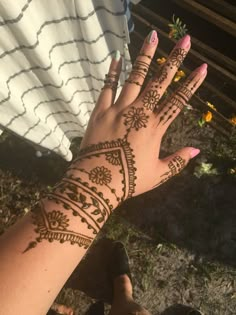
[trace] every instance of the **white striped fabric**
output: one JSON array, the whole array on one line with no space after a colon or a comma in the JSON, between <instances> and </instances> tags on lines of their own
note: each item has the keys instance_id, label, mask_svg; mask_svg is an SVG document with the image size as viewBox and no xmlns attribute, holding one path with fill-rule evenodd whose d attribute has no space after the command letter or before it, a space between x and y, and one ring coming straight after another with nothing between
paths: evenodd
<instances>
[{"instance_id":1,"label":"white striped fabric","mask_svg":"<svg viewBox=\"0 0 236 315\"><path fill-rule=\"evenodd\" d=\"M72 159L70 148L71 141L74 137L83 136L91 113L103 85L103 81L111 60L112 53L119 49L124 60L120 86L124 82L126 70L131 69L130 58L127 46L128 37L125 1L91 0L0 0L0 126L9 129L18 135L41 147L54 151L68 161Z\"/></svg>"}]
</instances>

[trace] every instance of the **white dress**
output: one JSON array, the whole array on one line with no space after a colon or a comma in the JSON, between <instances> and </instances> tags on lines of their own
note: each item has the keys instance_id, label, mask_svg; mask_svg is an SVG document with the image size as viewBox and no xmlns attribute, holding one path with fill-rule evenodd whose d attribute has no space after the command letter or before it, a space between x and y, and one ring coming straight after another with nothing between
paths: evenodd
<instances>
[{"instance_id":1,"label":"white dress","mask_svg":"<svg viewBox=\"0 0 236 315\"><path fill-rule=\"evenodd\" d=\"M125 79L125 73L129 71L131 66L127 44L129 40L129 34L127 24L127 2L119 0L0 0L0 126L10 130L18 135L43 148L54 151L68 161L72 159L70 148L71 141L74 137L83 136L90 116L100 92L105 75L108 70L112 55L115 50L120 50L123 60L122 76L118 85L122 85Z\"/></svg>"}]
</instances>

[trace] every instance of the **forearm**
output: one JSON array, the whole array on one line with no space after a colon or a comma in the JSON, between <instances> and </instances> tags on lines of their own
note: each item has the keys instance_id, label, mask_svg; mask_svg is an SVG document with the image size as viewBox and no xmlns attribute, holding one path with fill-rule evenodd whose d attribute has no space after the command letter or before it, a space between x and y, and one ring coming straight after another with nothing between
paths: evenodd
<instances>
[{"instance_id":1,"label":"forearm","mask_svg":"<svg viewBox=\"0 0 236 315\"><path fill-rule=\"evenodd\" d=\"M45 314L65 282L84 255L101 228L118 202L108 186L94 183L89 178L89 172L96 167L93 162L88 169L84 163L77 162L73 164L61 182L57 184L54 190L39 202L32 213L28 213L25 217L2 236L0 240L0 251L1 255L0 266L0 277L1 313L6 314Z\"/></svg>"}]
</instances>

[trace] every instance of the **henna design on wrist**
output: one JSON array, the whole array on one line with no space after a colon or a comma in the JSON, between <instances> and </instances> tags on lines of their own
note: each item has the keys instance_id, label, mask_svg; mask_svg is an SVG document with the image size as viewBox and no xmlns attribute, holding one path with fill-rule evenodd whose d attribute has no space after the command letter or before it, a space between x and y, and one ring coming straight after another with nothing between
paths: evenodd
<instances>
[{"instance_id":1,"label":"henna design on wrist","mask_svg":"<svg viewBox=\"0 0 236 315\"><path fill-rule=\"evenodd\" d=\"M68 169L65 177L54 188L53 192L48 193L46 197L37 207L32 214L33 223L36 227L34 231L38 234L35 238L35 240L30 242L24 252L34 248L44 240L51 242L57 241L61 243L69 242L71 245L76 244L81 247L88 248L94 237L98 233L105 222L116 205L128 198L132 197L135 191L136 170L133 151L128 140L128 135L132 128L137 131L142 128L145 128L149 118L142 108L133 107L124 115L124 124L127 128L123 139L119 139L91 145L80 150L78 157ZM79 223L85 226L87 230L86 235L79 233L76 229L68 228L70 223L70 217L77 217ZM115 189L113 181L120 176L121 186ZM91 160L91 169L83 168L83 163L88 160ZM109 165L113 165L113 171L115 175L109 170ZM105 194L112 196L109 199L104 197ZM104 187L109 189L104 193ZM47 202L47 210L45 207L45 202ZM102 160L104 165L100 164ZM75 225L74 219L72 224Z\"/></svg>"},{"instance_id":2,"label":"henna design on wrist","mask_svg":"<svg viewBox=\"0 0 236 315\"><path fill-rule=\"evenodd\" d=\"M57 241L61 243L70 242L71 245L77 244L80 247L88 248L92 242L92 238L82 234L72 231L68 229L69 224L69 220L67 216L63 212L57 210L53 210L49 212L46 212L43 202L39 202L41 203L37 205L32 214L33 224L36 226L35 231L39 235L35 240L30 242L26 248L23 253L27 252L27 251L36 247L38 243L43 242L41 241L46 240L50 242Z\"/></svg>"},{"instance_id":3,"label":"henna design on wrist","mask_svg":"<svg viewBox=\"0 0 236 315\"><path fill-rule=\"evenodd\" d=\"M169 171L168 171L161 175L162 180L156 184L156 185L152 187L155 188L159 186L167 181L172 177L176 175L185 167L186 163L186 161L180 156L175 156L168 164Z\"/></svg>"},{"instance_id":4,"label":"henna design on wrist","mask_svg":"<svg viewBox=\"0 0 236 315\"><path fill-rule=\"evenodd\" d=\"M130 130L127 128L127 132L123 139L114 140L110 142L109 141L92 145L80 150L78 158L75 161L75 163L84 161L88 159L93 159L94 163L97 159L100 161L102 157L106 161L114 166L113 171L120 175L122 186L120 194L110 187L111 182L108 183L111 193L115 196L117 201L121 202L128 198L132 197L135 190L135 181L136 177L135 174L136 170L135 166L133 151L127 139L127 136ZM76 169L81 172L81 168L80 170L72 165L69 169L70 170ZM88 177L91 176L91 170L86 170Z\"/></svg>"}]
</instances>

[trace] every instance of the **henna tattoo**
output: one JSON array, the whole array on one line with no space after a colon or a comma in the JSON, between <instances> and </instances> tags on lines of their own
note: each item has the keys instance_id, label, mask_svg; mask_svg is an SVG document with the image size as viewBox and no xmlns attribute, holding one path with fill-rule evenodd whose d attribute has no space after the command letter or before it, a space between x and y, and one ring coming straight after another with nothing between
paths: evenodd
<instances>
[{"instance_id":1,"label":"henna tattoo","mask_svg":"<svg viewBox=\"0 0 236 315\"><path fill-rule=\"evenodd\" d=\"M129 129L133 128L137 131L142 128L146 128L147 126L146 124L148 121L149 116L146 115L143 108L137 108L133 106L127 113L127 114L122 115L126 118L125 119L124 123Z\"/></svg>"},{"instance_id":2,"label":"henna tattoo","mask_svg":"<svg viewBox=\"0 0 236 315\"><path fill-rule=\"evenodd\" d=\"M142 85L143 84L136 80L139 78L141 78L144 80L148 71L149 65L149 64L143 61L137 60L136 60L134 64L131 72L129 77L125 82L132 84L135 84L141 87Z\"/></svg>"},{"instance_id":3,"label":"henna tattoo","mask_svg":"<svg viewBox=\"0 0 236 315\"><path fill-rule=\"evenodd\" d=\"M106 160L112 164L113 165L121 165L120 158L121 158L119 152L120 151L115 151L111 152L105 153Z\"/></svg>"},{"instance_id":4,"label":"henna tattoo","mask_svg":"<svg viewBox=\"0 0 236 315\"><path fill-rule=\"evenodd\" d=\"M74 168L83 173L86 173L89 177L90 180L94 183L101 185L101 186L104 185L111 191L111 193L115 195L117 201L120 202L120 198L117 196L116 191L116 190L109 185L108 184L111 180L111 172L107 169L102 166L103 167L97 167L89 172L84 169L78 168ZM91 173L93 173L92 176L95 178L91 179L91 174ZM109 182L107 179L109 174Z\"/></svg>"},{"instance_id":5,"label":"henna tattoo","mask_svg":"<svg viewBox=\"0 0 236 315\"><path fill-rule=\"evenodd\" d=\"M191 98L193 94L190 90L183 86L184 87L180 87L182 88L178 90L177 89L176 96L178 96L182 99L183 99L184 102L188 102Z\"/></svg>"},{"instance_id":6,"label":"henna tattoo","mask_svg":"<svg viewBox=\"0 0 236 315\"><path fill-rule=\"evenodd\" d=\"M147 109L152 111L157 108L158 102L160 99L160 94L155 90L150 90L146 92L143 98L143 104Z\"/></svg>"},{"instance_id":7,"label":"henna tattoo","mask_svg":"<svg viewBox=\"0 0 236 315\"><path fill-rule=\"evenodd\" d=\"M111 156L116 153L116 160L115 165L113 162L113 166L115 166L114 170L117 174L116 178L117 180L119 175L122 185L121 192L117 192L120 202L128 198L132 197L135 190L135 182L136 178L135 174L136 170L135 166L133 151L131 148L126 136L125 135L124 139L120 139L88 146L88 147L80 150L79 155L76 161L80 161L82 162L87 159L92 159L95 161L100 158L104 156L107 163L112 163L107 158L107 156ZM119 164L117 161L118 156L119 158ZM70 167L69 170L74 168Z\"/></svg>"},{"instance_id":8,"label":"henna tattoo","mask_svg":"<svg viewBox=\"0 0 236 315\"><path fill-rule=\"evenodd\" d=\"M69 242L73 245L76 244L80 247L88 248L92 242L92 238L82 234L67 229L69 225L69 220L66 215L65 215L59 211L55 210L46 213L43 202L39 203L32 214L33 224L36 226L35 231L39 235L35 240L30 242L26 248L23 253L24 253L31 249L36 247L41 241L46 240L50 242L57 241L61 243Z\"/></svg>"},{"instance_id":9,"label":"henna tattoo","mask_svg":"<svg viewBox=\"0 0 236 315\"><path fill-rule=\"evenodd\" d=\"M152 80L154 82L161 84L167 79L168 75L167 67L165 65L161 67L159 71L154 77ZM158 87L157 85L156 87Z\"/></svg>"},{"instance_id":10,"label":"henna tattoo","mask_svg":"<svg viewBox=\"0 0 236 315\"><path fill-rule=\"evenodd\" d=\"M174 176L181 172L181 170L185 167L186 163L186 161L180 156L175 156L168 164L169 171L168 171L161 175L162 180L154 186L152 187L155 188L159 186L167 181Z\"/></svg>"},{"instance_id":11,"label":"henna tattoo","mask_svg":"<svg viewBox=\"0 0 236 315\"><path fill-rule=\"evenodd\" d=\"M142 87L142 84L140 82L129 79L126 79L125 82L132 84L138 85L138 86Z\"/></svg>"},{"instance_id":12,"label":"henna tattoo","mask_svg":"<svg viewBox=\"0 0 236 315\"><path fill-rule=\"evenodd\" d=\"M151 60L152 58L153 57L142 52L141 53L140 51L139 56L143 56L146 57Z\"/></svg>"},{"instance_id":13,"label":"henna tattoo","mask_svg":"<svg viewBox=\"0 0 236 315\"><path fill-rule=\"evenodd\" d=\"M170 62L172 66L177 66L175 67L179 68L187 54L187 51L182 48L178 48L176 49L175 49L170 58Z\"/></svg>"},{"instance_id":14,"label":"henna tattoo","mask_svg":"<svg viewBox=\"0 0 236 315\"><path fill-rule=\"evenodd\" d=\"M91 181L91 182L102 185L106 185L110 183L112 178L111 175L111 171L106 168L102 166L101 167L97 167L91 170L89 174L89 178Z\"/></svg>"},{"instance_id":15,"label":"henna tattoo","mask_svg":"<svg viewBox=\"0 0 236 315\"><path fill-rule=\"evenodd\" d=\"M148 71L149 65L148 63L138 60L136 60L133 66L131 74L132 78L134 75L134 77L139 76L143 78L145 78L146 75Z\"/></svg>"},{"instance_id":16,"label":"henna tattoo","mask_svg":"<svg viewBox=\"0 0 236 315\"><path fill-rule=\"evenodd\" d=\"M166 124L177 112L178 109L182 110L184 106L184 102L175 96L173 96L168 102L168 104L170 104L163 112L160 117L159 120L158 127L162 122L162 125Z\"/></svg>"}]
</instances>

